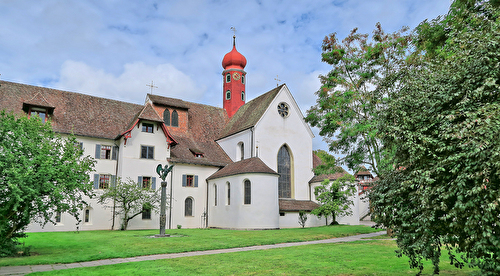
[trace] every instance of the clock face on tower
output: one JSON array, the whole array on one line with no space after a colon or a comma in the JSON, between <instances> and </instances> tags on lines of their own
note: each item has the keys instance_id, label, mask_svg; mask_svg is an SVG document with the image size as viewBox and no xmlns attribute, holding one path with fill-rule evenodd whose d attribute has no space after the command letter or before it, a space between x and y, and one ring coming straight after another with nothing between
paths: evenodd
<instances>
[{"instance_id":1,"label":"clock face on tower","mask_svg":"<svg viewBox=\"0 0 500 276\"><path fill-rule=\"evenodd\" d=\"M234 72L232 76L233 76L233 79L238 80L242 77L241 76L238 72Z\"/></svg>"}]
</instances>

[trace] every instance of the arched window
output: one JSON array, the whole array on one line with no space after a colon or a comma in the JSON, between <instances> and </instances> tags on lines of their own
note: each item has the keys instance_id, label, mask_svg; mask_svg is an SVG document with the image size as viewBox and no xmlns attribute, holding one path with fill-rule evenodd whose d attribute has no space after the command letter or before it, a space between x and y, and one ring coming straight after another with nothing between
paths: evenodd
<instances>
[{"instance_id":1,"label":"arched window","mask_svg":"<svg viewBox=\"0 0 500 276\"><path fill-rule=\"evenodd\" d=\"M91 211L90 209L92 208L88 207L86 209L85 207L84 218L84 222L87 223L91 223Z\"/></svg>"},{"instance_id":2,"label":"arched window","mask_svg":"<svg viewBox=\"0 0 500 276\"><path fill-rule=\"evenodd\" d=\"M163 118L165 125L170 126L170 111L167 109L166 108L163 114Z\"/></svg>"},{"instance_id":3,"label":"arched window","mask_svg":"<svg viewBox=\"0 0 500 276\"><path fill-rule=\"evenodd\" d=\"M177 127L178 127L178 115L177 111L174 110L172 113L172 118L171 120L172 126Z\"/></svg>"},{"instance_id":4,"label":"arched window","mask_svg":"<svg viewBox=\"0 0 500 276\"><path fill-rule=\"evenodd\" d=\"M241 96L241 100L244 101L245 101L245 93L246 92L242 91Z\"/></svg>"},{"instance_id":5,"label":"arched window","mask_svg":"<svg viewBox=\"0 0 500 276\"><path fill-rule=\"evenodd\" d=\"M231 81L231 77L230 73L227 73L226 76L226 83L229 83Z\"/></svg>"},{"instance_id":6,"label":"arched window","mask_svg":"<svg viewBox=\"0 0 500 276\"><path fill-rule=\"evenodd\" d=\"M231 199L230 194L231 196L230 189L231 191L230 187L230 183L228 182L227 182L227 205L230 205L230 197Z\"/></svg>"},{"instance_id":7,"label":"arched window","mask_svg":"<svg viewBox=\"0 0 500 276\"><path fill-rule=\"evenodd\" d=\"M229 90L227 90L225 95L225 99L227 100L231 99L231 91Z\"/></svg>"},{"instance_id":8,"label":"arched window","mask_svg":"<svg viewBox=\"0 0 500 276\"><path fill-rule=\"evenodd\" d=\"M278 172L279 176L278 183L278 188L279 198L291 198L291 160L288 148L286 146L282 146L279 151L277 160L278 166Z\"/></svg>"},{"instance_id":9,"label":"arched window","mask_svg":"<svg viewBox=\"0 0 500 276\"><path fill-rule=\"evenodd\" d=\"M244 159L244 144L243 142L239 142L237 145L236 150L236 154L235 161L239 161Z\"/></svg>"},{"instance_id":10,"label":"arched window","mask_svg":"<svg viewBox=\"0 0 500 276\"><path fill-rule=\"evenodd\" d=\"M217 186L218 185L214 184L214 205L217 206L217 199L218 201L217 194Z\"/></svg>"},{"instance_id":11,"label":"arched window","mask_svg":"<svg viewBox=\"0 0 500 276\"><path fill-rule=\"evenodd\" d=\"M243 74L241 77L241 81L243 85L245 83L244 78L245 80L245 76Z\"/></svg>"},{"instance_id":12,"label":"arched window","mask_svg":"<svg viewBox=\"0 0 500 276\"><path fill-rule=\"evenodd\" d=\"M185 216L193 216L193 199L190 197L189 197L185 199Z\"/></svg>"},{"instance_id":13,"label":"arched window","mask_svg":"<svg viewBox=\"0 0 500 276\"><path fill-rule=\"evenodd\" d=\"M241 160L245 159L244 158L244 144L245 143L241 142L240 147Z\"/></svg>"},{"instance_id":14,"label":"arched window","mask_svg":"<svg viewBox=\"0 0 500 276\"><path fill-rule=\"evenodd\" d=\"M244 181L244 204L251 204L251 183L248 179Z\"/></svg>"}]
</instances>

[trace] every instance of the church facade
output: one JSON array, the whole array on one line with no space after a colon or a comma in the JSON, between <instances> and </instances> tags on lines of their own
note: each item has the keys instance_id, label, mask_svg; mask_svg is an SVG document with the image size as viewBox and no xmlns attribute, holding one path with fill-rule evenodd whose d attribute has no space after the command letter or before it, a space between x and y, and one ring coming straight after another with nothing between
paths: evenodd
<instances>
[{"instance_id":1,"label":"church facade","mask_svg":"<svg viewBox=\"0 0 500 276\"><path fill-rule=\"evenodd\" d=\"M147 93L144 105L134 104L69 92L9 82L0 81L0 108L19 115L39 116L44 120L50 120L54 130L63 135L74 134L86 154L97 159L95 170L90 176L94 183L94 191L97 196L108 188L117 178L134 180L145 189L155 191L161 189L161 180L155 170L157 165L176 165L166 179L170 205L167 209L167 228L200 228L209 227L239 229L269 229L299 227L297 213L301 210L310 211L318 206L314 196L314 189L322 180L315 176L312 170L317 158L313 154L312 144L313 134L287 86L283 84L247 102L245 86L247 75L245 71L246 58L237 51L233 39L233 49L225 55L222 64L223 108L210 106ZM114 228L118 230L120 217L113 218L112 209L101 205L94 199L89 199L89 204L82 212L82 222L77 226L75 219L67 214L59 214L56 224L38 225L32 223L27 231L64 231L110 229L115 219ZM131 220L127 229L159 229L159 214L146 211ZM353 216L339 219L341 223L359 224L359 208L365 208L356 194ZM306 226L321 226L329 221L309 214Z\"/></svg>"}]
</instances>

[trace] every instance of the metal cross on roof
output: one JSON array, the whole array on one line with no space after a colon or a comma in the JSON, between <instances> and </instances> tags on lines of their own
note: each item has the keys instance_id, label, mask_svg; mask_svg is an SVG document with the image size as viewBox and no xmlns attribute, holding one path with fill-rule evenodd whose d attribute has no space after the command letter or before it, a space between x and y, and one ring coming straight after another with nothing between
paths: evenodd
<instances>
[{"instance_id":1,"label":"metal cross on roof","mask_svg":"<svg viewBox=\"0 0 500 276\"><path fill-rule=\"evenodd\" d=\"M158 88L159 87L155 86L153 81L151 81L151 84L147 84L146 86L150 87L151 91L151 94L153 94L153 90L154 88Z\"/></svg>"},{"instance_id":2,"label":"metal cross on roof","mask_svg":"<svg viewBox=\"0 0 500 276\"><path fill-rule=\"evenodd\" d=\"M278 78L278 74L276 77L276 78L273 79L277 81L277 88L279 86L279 82L282 81Z\"/></svg>"}]
</instances>

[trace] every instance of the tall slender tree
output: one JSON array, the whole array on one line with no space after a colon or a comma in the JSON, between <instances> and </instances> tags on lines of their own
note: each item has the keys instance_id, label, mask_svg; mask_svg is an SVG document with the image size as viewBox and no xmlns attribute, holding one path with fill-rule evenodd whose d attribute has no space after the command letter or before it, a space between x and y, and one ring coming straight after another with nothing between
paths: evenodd
<instances>
[{"instance_id":1,"label":"tall slender tree","mask_svg":"<svg viewBox=\"0 0 500 276\"><path fill-rule=\"evenodd\" d=\"M344 154L345 158L339 162L356 171L359 166L364 165L380 176L389 165L386 157L391 155L391 151L383 147L378 130L378 113L383 107L388 96L396 90L401 67L409 53L409 43L412 38L406 27L391 34L385 33L378 22L370 40L368 34L360 34L356 28L343 40L339 41L335 32L324 38L322 60L334 68L325 76L320 76L322 87L315 93L318 97L317 104L308 110L306 120L313 126L320 127L320 134L329 144L329 151Z\"/></svg>"}]
</instances>

